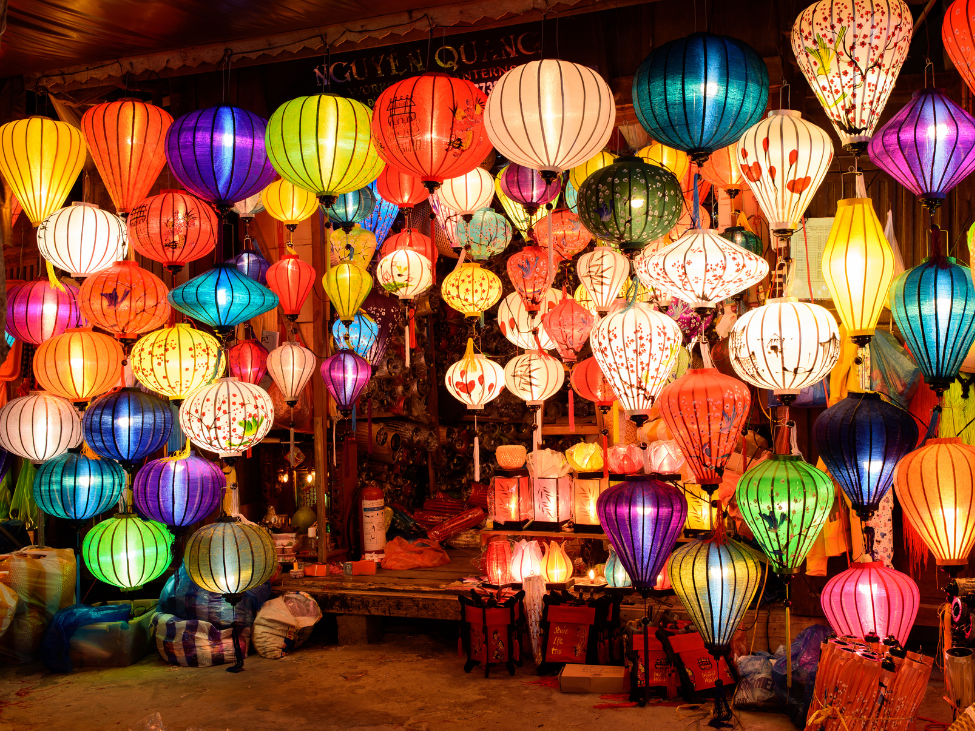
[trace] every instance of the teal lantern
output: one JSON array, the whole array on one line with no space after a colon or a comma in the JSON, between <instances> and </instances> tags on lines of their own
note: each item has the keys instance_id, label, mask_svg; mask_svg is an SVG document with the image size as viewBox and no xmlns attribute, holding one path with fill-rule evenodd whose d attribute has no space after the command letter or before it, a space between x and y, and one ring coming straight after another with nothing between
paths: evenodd
<instances>
[{"instance_id":1,"label":"teal lantern","mask_svg":"<svg viewBox=\"0 0 975 731\"><path fill-rule=\"evenodd\" d=\"M652 138L670 147L687 152L693 161L699 164L705 162L713 151L737 142L745 130L760 120L768 103L769 85L768 69L761 56L747 44L732 38L704 33L696 33L659 46L644 59L633 78L632 94L634 107L639 121Z\"/></svg>"},{"instance_id":2,"label":"teal lantern","mask_svg":"<svg viewBox=\"0 0 975 731\"><path fill-rule=\"evenodd\" d=\"M567 178L563 192L563 198L565 206L575 213L578 213L578 191L570 179Z\"/></svg>"},{"instance_id":3,"label":"teal lantern","mask_svg":"<svg viewBox=\"0 0 975 731\"><path fill-rule=\"evenodd\" d=\"M370 217L377 204L376 195L370 185L338 196L333 204L325 211L333 223L347 232L351 231L355 224Z\"/></svg>"},{"instance_id":4,"label":"teal lantern","mask_svg":"<svg viewBox=\"0 0 975 731\"><path fill-rule=\"evenodd\" d=\"M458 217L456 225L456 237L458 242L470 255L475 261L485 261L505 250L512 238L514 229L507 219L490 208L484 208L474 212L468 221L462 216Z\"/></svg>"},{"instance_id":5,"label":"teal lantern","mask_svg":"<svg viewBox=\"0 0 975 731\"><path fill-rule=\"evenodd\" d=\"M168 295L169 303L180 312L195 320L211 327L221 334L229 334L239 324L275 308L279 301L278 296L268 288L240 272L234 264L221 263L173 290Z\"/></svg>"},{"instance_id":6,"label":"teal lantern","mask_svg":"<svg viewBox=\"0 0 975 731\"><path fill-rule=\"evenodd\" d=\"M336 350L350 349L364 359L371 365L377 366L385 353L389 332L381 333L380 325L366 313L358 311L349 324L337 319L332 326L333 341ZM382 334L382 342L379 341Z\"/></svg>"},{"instance_id":7,"label":"teal lantern","mask_svg":"<svg viewBox=\"0 0 975 731\"><path fill-rule=\"evenodd\" d=\"M600 240L614 242L624 248L637 249L671 231L679 220L684 204L684 200L679 181L670 171L660 166L649 164L635 156L620 157L616 162L593 173L583 182L579 190L578 214L587 230Z\"/></svg>"},{"instance_id":8,"label":"teal lantern","mask_svg":"<svg viewBox=\"0 0 975 731\"><path fill-rule=\"evenodd\" d=\"M126 482L125 472L117 462L107 459L91 459L80 454L68 452L41 464L35 473L33 489L35 503L44 512L59 518L75 521L84 521L111 509L118 501Z\"/></svg>"},{"instance_id":9,"label":"teal lantern","mask_svg":"<svg viewBox=\"0 0 975 731\"><path fill-rule=\"evenodd\" d=\"M726 229L719 235L758 256L762 256L764 249L762 239L757 235L740 226L726 227Z\"/></svg>"},{"instance_id":10,"label":"teal lantern","mask_svg":"<svg viewBox=\"0 0 975 731\"><path fill-rule=\"evenodd\" d=\"M159 577L170 565L173 536L161 523L145 520L132 513L123 513L96 524L85 536L82 547L82 556L91 573L100 580L126 590L136 589Z\"/></svg>"}]
</instances>

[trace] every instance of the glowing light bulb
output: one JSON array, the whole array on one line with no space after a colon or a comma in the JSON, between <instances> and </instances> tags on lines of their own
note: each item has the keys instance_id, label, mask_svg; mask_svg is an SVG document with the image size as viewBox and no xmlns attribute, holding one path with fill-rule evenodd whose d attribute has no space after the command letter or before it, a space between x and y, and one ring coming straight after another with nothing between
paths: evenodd
<instances>
[{"instance_id":1,"label":"glowing light bulb","mask_svg":"<svg viewBox=\"0 0 975 731\"><path fill-rule=\"evenodd\" d=\"M947 124L943 123L939 123L928 126L927 135L930 140L943 140L947 138L949 134L949 130Z\"/></svg>"}]
</instances>

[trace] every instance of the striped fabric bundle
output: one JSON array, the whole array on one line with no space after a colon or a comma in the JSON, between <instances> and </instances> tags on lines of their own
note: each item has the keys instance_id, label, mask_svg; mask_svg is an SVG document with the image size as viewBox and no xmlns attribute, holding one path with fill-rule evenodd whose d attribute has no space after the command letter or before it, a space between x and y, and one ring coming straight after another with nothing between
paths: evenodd
<instances>
[{"instance_id":1,"label":"striped fabric bundle","mask_svg":"<svg viewBox=\"0 0 975 731\"><path fill-rule=\"evenodd\" d=\"M157 613L151 622L151 630L155 637L157 649L162 659L172 665L191 667L208 667L235 661L232 634L233 630L229 628L221 630L212 624L201 620L183 620L171 614ZM240 627L241 645L243 653L247 655L251 633L251 626Z\"/></svg>"}]
</instances>

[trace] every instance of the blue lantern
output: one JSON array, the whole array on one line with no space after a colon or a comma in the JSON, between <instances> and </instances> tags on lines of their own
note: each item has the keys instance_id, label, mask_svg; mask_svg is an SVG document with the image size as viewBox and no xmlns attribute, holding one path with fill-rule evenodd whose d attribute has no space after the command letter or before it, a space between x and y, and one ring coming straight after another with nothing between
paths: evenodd
<instances>
[{"instance_id":1,"label":"blue lantern","mask_svg":"<svg viewBox=\"0 0 975 731\"><path fill-rule=\"evenodd\" d=\"M346 323L338 319L333 323L332 330L333 338L336 350L348 349L353 351L364 359L372 366L377 366L385 353L389 332L383 328L367 314L361 311L356 313L351 323Z\"/></svg>"},{"instance_id":2,"label":"blue lantern","mask_svg":"<svg viewBox=\"0 0 975 731\"><path fill-rule=\"evenodd\" d=\"M375 180L367 186L375 195L375 205L370 215L359 222L361 227L373 233L376 239L377 246L382 245L388 235L399 212L398 206L387 201L378 193Z\"/></svg>"},{"instance_id":3,"label":"blue lantern","mask_svg":"<svg viewBox=\"0 0 975 731\"><path fill-rule=\"evenodd\" d=\"M117 460L130 469L137 462L163 447L169 438L173 423L173 414L169 403L156 396L131 388L125 388L100 398L89 406L81 420L85 442L100 457Z\"/></svg>"},{"instance_id":4,"label":"blue lantern","mask_svg":"<svg viewBox=\"0 0 975 731\"><path fill-rule=\"evenodd\" d=\"M102 513L111 508L118 502L126 482L125 472L116 461L108 459L91 459L80 454L68 452L48 461L39 466L35 474L33 488L35 504L46 513L67 520L84 521Z\"/></svg>"},{"instance_id":5,"label":"blue lantern","mask_svg":"<svg viewBox=\"0 0 975 731\"><path fill-rule=\"evenodd\" d=\"M573 212L578 214L578 191L570 179L567 178L563 194L565 206Z\"/></svg>"},{"instance_id":6,"label":"blue lantern","mask_svg":"<svg viewBox=\"0 0 975 731\"><path fill-rule=\"evenodd\" d=\"M514 229L504 217L490 208L485 208L474 212L467 221L463 216L459 217L456 224L456 238L461 247L465 248L473 259L477 261L484 261L504 251L512 239Z\"/></svg>"},{"instance_id":7,"label":"blue lantern","mask_svg":"<svg viewBox=\"0 0 975 731\"><path fill-rule=\"evenodd\" d=\"M940 396L948 389L957 376L961 366L975 339L975 285L969 268L944 255L940 229L932 228L931 255L918 266L899 275L891 285L891 312L915 361L929 386Z\"/></svg>"},{"instance_id":8,"label":"blue lantern","mask_svg":"<svg viewBox=\"0 0 975 731\"><path fill-rule=\"evenodd\" d=\"M278 296L269 289L240 272L234 264L222 263L214 267L171 291L168 296L171 305L184 314L215 329L219 333L229 333L239 324L275 308L279 302Z\"/></svg>"},{"instance_id":9,"label":"blue lantern","mask_svg":"<svg viewBox=\"0 0 975 731\"><path fill-rule=\"evenodd\" d=\"M4 331L4 335L5 341L8 347L13 347L14 343L16 342L16 338L8 332Z\"/></svg>"},{"instance_id":10,"label":"blue lantern","mask_svg":"<svg viewBox=\"0 0 975 731\"><path fill-rule=\"evenodd\" d=\"M371 215L376 206L376 194L371 187L367 186L357 190L339 195L333 205L328 208L326 212L332 222L347 232L351 230L355 223L362 221Z\"/></svg>"},{"instance_id":11,"label":"blue lantern","mask_svg":"<svg viewBox=\"0 0 975 731\"><path fill-rule=\"evenodd\" d=\"M133 499L139 513L172 529L185 528L207 517L217 508L227 479L224 474L213 462L191 454L184 459L159 459L149 462L136 474L133 485Z\"/></svg>"},{"instance_id":12,"label":"blue lantern","mask_svg":"<svg viewBox=\"0 0 975 731\"><path fill-rule=\"evenodd\" d=\"M891 488L897 462L917 446L918 428L912 415L903 409L883 401L879 394L871 392L851 392L847 397L838 401L818 416L813 427L813 434L818 451L829 472L848 497L859 517L866 520L877 510L880 502Z\"/></svg>"},{"instance_id":13,"label":"blue lantern","mask_svg":"<svg viewBox=\"0 0 975 731\"><path fill-rule=\"evenodd\" d=\"M704 33L697 33L669 42L653 50L640 65L633 79L632 95L635 110L640 122L653 139L673 148L687 152L698 165L705 162L712 152L736 142L745 130L760 120L767 105L769 89L768 69L760 55L748 45L735 39Z\"/></svg>"},{"instance_id":14,"label":"blue lantern","mask_svg":"<svg viewBox=\"0 0 975 731\"><path fill-rule=\"evenodd\" d=\"M270 263L259 253L251 249L246 249L238 255L228 260L228 264L234 264L241 273L259 283L265 286L267 285L266 276L267 271L270 267Z\"/></svg>"}]
</instances>

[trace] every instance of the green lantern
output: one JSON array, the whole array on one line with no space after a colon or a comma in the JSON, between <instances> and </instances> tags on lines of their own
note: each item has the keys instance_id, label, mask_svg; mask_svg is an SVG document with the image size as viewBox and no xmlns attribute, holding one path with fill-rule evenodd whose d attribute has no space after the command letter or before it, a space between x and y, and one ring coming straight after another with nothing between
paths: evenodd
<instances>
[{"instance_id":1,"label":"green lantern","mask_svg":"<svg viewBox=\"0 0 975 731\"><path fill-rule=\"evenodd\" d=\"M171 548L174 538L167 528L158 522L145 520L132 513L122 513L97 524L86 534L81 551L85 563L96 578L125 590L136 589L158 577L169 567L171 560Z\"/></svg>"},{"instance_id":2,"label":"green lantern","mask_svg":"<svg viewBox=\"0 0 975 731\"><path fill-rule=\"evenodd\" d=\"M597 170L584 181L578 192L578 212L583 224L597 239L614 242L627 249L638 249L671 231L679 220L684 203L679 181L668 169L650 164L635 156L620 157L616 163Z\"/></svg>"},{"instance_id":3,"label":"green lantern","mask_svg":"<svg viewBox=\"0 0 975 731\"><path fill-rule=\"evenodd\" d=\"M726 227L726 229L719 235L758 256L762 256L763 252L763 243L760 237L741 226Z\"/></svg>"}]
</instances>

